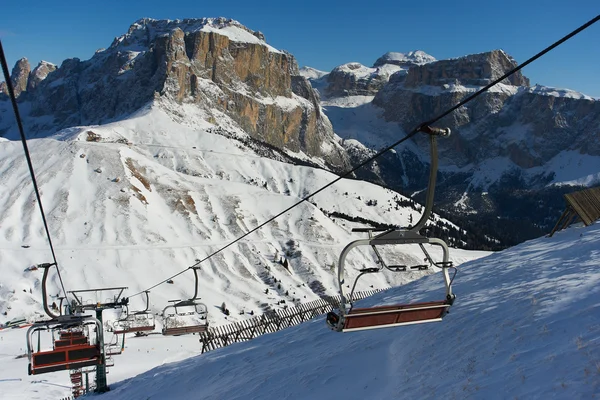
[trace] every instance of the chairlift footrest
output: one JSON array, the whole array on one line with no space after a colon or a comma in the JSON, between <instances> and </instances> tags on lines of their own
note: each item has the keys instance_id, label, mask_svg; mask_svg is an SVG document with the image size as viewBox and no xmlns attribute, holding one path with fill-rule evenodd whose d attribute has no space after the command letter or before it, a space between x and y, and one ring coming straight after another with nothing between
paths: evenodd
<instances>
[{"instance_id":1,"label":"chairlift footrest","mask_svg":"<svg viewBox=\"0 0 600 400\"><path fill-rule=\"evenodd\" d=\"M388 266L388 269L394 272L404 272L407 270L407 266L405 265L395 265L391 266Z\"/></svg>"},{"instance_id":2,"label":"chairlift footrest","mask_svg":"<svg viewBox=\"0 0 600 400\"><path fill-rule=\"evenodd\" d=\"M420 270L418 271L425 270L426 270L430 267L427 265L417 265L409 267L411 268L409 269L413 270Z\"/></svg>"},{"instance_id":3,"label":"chairlift footrest","mask_svg":"<svg viewBox=\"0 0 600 400\"><path fill-rule=\"evenodd\" d=\"M446 262L436 262L435 265L436 266L440 268L451 268L453 267L453 263L452 261L448 261Z\"/></svg>"},{"instance_id":4,"label":"chairlift footrest","mask_svg":"<svg viewBox=\"0 0 600 400\"><path fill-rule=\"evenodd\" d=\"M380 271L380 269L378 268L372 267L374 268L364 268L360 270L359 271L359 272L364 273L375 273Z\"/></svg>"}]
</instances>

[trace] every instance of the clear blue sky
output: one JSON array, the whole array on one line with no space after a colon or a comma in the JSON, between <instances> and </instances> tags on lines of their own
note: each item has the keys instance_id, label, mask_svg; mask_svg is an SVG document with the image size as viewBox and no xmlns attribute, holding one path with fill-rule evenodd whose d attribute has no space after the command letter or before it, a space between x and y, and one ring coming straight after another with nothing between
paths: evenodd
<instances>
[{"instance_id":1,"label":"clear blue sky","mask_svg":"<svg viewBox=\"0 0 600 400\"><path fill-rule=\"evenodd\" d=\"M385 0L373 1L260 1L144 0L88 0L28 1L8 0L2 3L0 18L0 36L11 67L18 58L27 57L32 65L43 59L58 64L67 58L89 59L97 49L109 46L114 37L124 34L131 23L142 17L165 19L212 17L222 16L235 19L251 29L263 31L270 45L293 53L301 66L308 66L327 71L340 64L356 61L370 67L379 56L389 51L406 52L420 49L439 59L454 57L501 48L521 62L600 13L600 0L510 0L489 2L468 0L420 1ZM600 98L600 22L522 71L534 84L569 88Z\"/></svg>"}]
</instances>

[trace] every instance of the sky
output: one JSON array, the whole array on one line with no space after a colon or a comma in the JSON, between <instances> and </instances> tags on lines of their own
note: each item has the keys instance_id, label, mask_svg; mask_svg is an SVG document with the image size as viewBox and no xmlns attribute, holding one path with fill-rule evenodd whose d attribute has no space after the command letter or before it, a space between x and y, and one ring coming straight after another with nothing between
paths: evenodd
<instances>
[{"instance_id":1,"label":"sky","mask_svg":"<svg viewBox=\"0 0 600 400\"><path fill-rule=\"evenodd\" d=\"M174 2L146 0L88 2L67 0L55 2L33 0L26 2L11 1L4 4L0 16L0 36L11 67L20 57L27 57L33 65L43 59L58 64L67 58L89 59L97 49L108 47L114 38L125 33L130 25L139 18L174 19L224 16L237 20L251 29L263 32L270 45L293 53L300 66L309 66L326 71L348 62L359 62L370 67L379 56L389 51L404 52L421 49L439 59L450 58L502 48L520 63L599 14L600 4L597 0L574 0L570 1L542 0L490 2L468 0L454 1L405 2L384 0L373 2L360 1L330 2L307 0L300 2L272 1L247 1L205 2L186 0ZM599 22L523 70L532 83L572 89L600 99L600 80L596 78L600 69L600 24Z\"/></svg>"}]
</instances>

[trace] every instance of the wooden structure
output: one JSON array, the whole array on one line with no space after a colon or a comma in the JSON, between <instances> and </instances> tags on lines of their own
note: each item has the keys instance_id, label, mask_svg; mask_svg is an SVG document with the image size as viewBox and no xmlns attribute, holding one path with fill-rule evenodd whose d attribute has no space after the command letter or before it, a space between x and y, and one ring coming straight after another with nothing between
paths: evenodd
<instances>
[{"instance_id":1,"label":"wooden structure","mask_svg":"<svg viewBox=\"0 0 600 400\"><path fill-rule=\"evenodd\" d=\"M200 343L202 343L202 353L224 347L234 343L250 340L264 334L275 332L301 323L328 312L340 305L340 296L333 297L325 297L321 299L280 310L272 311L256 317L228 325L212 328L200 333ZM353 300L358 300L363 299L381 291L382 290L369 290L371 291L357 292L353 293Z\"/></svg>"},{"instance_id":2,"label":"wooden structure","mask_svg":"<svg viewBox=\"0 0 600 400\"><path fill-rule=\"evenodd\" d=\"M548 236L550 237L557 231L564 229L576 221L581 220L587 227L600 218L600 186L566 194L564 196L567 205L565 210Z\"/></svg>"}]
</instances>

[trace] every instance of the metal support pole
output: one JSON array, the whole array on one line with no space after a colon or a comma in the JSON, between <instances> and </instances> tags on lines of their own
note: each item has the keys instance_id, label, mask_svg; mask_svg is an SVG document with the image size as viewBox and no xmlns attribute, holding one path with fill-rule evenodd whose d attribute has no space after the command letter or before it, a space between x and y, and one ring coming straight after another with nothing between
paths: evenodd
<instances>
[{"instance_id":1,"label":"metal support pole","mask_svg":"<svg viewBox=\"0 0 600 400\"><path fill-rule=\"evenodd\" d=\"M98 339L101 352L101 363L96 366L96 393L102 393L106 392L110 390L107 384L106 363L105 351L104 347L103 328L102 314L103 308L96 308L96 318L100 323L98 328L99 330L98 335Z\"/></svg>"}]
</instances>

